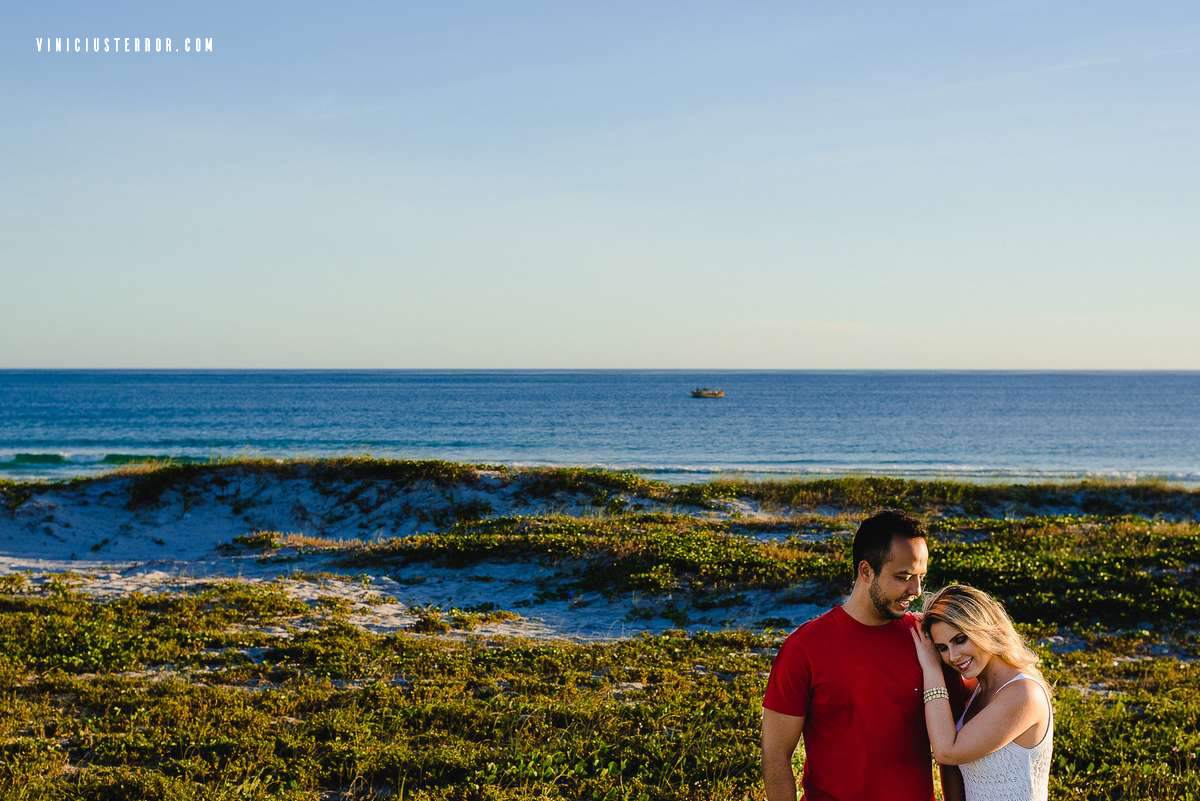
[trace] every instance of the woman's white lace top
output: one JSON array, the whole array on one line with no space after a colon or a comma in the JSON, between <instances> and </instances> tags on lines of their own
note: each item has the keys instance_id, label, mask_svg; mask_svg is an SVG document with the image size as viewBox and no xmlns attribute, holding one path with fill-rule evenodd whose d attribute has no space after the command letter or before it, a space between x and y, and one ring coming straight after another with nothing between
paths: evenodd
<instances>
[{"instance_id":1,"label":"woman's white lace top","mask_svg":"<svg viewBox=\"0 0 1200 801\"><path fill-rule=\"evenodd\" d=\"M1041 741L1032 748L1025 748L1013 741L994 752L959 766L963 778L966 801L1047 801L1049 773L1052 753L1053 713L1051 709L1046 731ZM966 713L979 691L977 686L957 723L957 730L962 728ZM1020 673L999 689L1014 681L1025 679L1037 682L1032 676Z\"/></svg>"}]
</instances>

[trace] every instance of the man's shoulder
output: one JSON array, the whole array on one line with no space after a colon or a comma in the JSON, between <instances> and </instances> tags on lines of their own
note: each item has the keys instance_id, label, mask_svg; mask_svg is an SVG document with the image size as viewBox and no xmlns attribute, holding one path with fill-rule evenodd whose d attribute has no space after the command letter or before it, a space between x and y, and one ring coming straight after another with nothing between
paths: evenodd
<instances>
[{"instance_id":1,"label":"man's shoulder","mask_svg":"<svg viewBox=\"0 0 1200 801\"><path fill-rule=\"evenodd\" d=\"M864 627L856 622L840 606L836 606L799 626L787 637L782 647L789 650L802 649L809 650L815 648L819 650L833 645L854 643ZM906 613L901 617L888 622L882 628L905 631L919 627L920 617L912 613ZM907 644L908 638L905 633L903 640ZM868 642L880 642L873 638ZM889 642L895 642L893 637Z\"/></svg>"},{"instance_id":2,"label":"man's shoulder","mask_svg":"<svg viewBox=\"0 0 1200 801\"><path fill-rule=\"evenodd\" d=\"M805 622L795 629L786 639L784 645L796 646L820 640L831 632L837 629L839 615L845 614L838 606L833 608Z\"/></svg>"}]
</instances>

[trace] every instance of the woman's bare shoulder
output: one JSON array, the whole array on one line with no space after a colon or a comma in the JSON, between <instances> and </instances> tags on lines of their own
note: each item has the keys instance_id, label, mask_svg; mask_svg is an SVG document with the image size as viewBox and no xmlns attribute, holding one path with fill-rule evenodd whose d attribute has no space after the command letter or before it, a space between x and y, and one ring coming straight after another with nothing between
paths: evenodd
<instances>
[{"instance_id":1,"label":"woman's bare shoulder","mask_svg":"<svg viewBox=\"0 0 1200 801\"><path fill-rule=\"evenodd\" d=\"M1013 707L1025 709L1030 708L1045 710L1049 708L1049 693L1037 678L1030 676L1026 676L1020 679L1013 681L998 691L991 703L1001 703L1008 707Z\"/></svg>"}]
</instances>

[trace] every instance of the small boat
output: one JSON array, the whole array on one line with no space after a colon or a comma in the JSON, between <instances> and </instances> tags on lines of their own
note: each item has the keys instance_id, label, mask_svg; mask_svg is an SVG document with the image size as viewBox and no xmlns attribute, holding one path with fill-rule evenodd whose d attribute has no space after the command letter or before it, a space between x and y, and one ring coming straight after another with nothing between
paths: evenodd
<instances>
[{"instance_id":1,"label":"small boat","mask_svg":"<svg viewBox=\"0 0 1200 801\"><path fill-rule=\"evenodd\" d=\"M723 389L706 387L700 387L691 390L691 397L696 398L722 398L726 395Z\"/></svg>"}]
</instances>

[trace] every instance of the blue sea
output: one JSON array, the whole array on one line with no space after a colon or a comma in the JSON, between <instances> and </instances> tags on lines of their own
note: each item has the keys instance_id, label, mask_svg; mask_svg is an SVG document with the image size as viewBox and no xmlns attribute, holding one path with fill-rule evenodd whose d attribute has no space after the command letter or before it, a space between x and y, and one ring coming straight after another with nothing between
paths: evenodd
<instances>
[{"instance_id":1,"label":"blue sea","mask_svg":"<svg viewBox=\"0 0 1200 801\"><path fill-rule=\"evenodd\" d=\"M53 478L96 472L148 457L329 456L354 454L526 465L582 465L629 469L673 481L695 481L730 474L759 478L869 474L993 481L1040 481L1084 478L1155 478L1200 485L1200 372L966 372L608 371L0 371L0 477ZM721 387L723 399L694 399L689 392L697 386Z\"/></svg>"}]
</instances>

